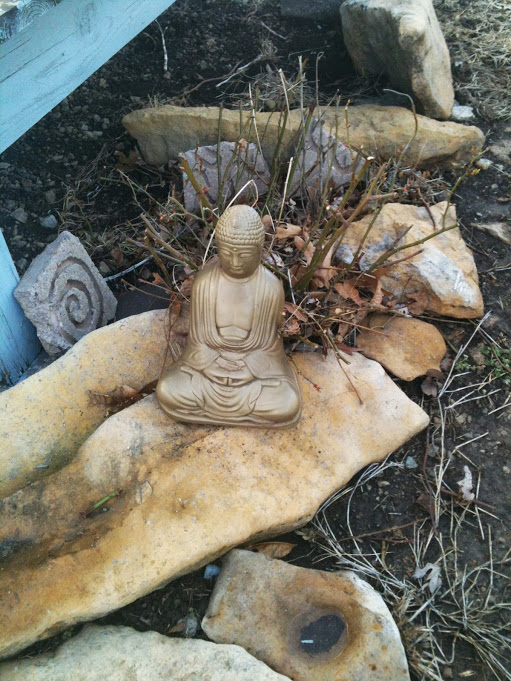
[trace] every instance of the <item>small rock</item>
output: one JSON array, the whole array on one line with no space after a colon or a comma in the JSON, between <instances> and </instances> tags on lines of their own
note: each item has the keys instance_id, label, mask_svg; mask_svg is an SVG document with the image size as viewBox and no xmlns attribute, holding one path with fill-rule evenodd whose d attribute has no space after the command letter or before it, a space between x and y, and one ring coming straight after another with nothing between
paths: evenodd
<instances>
[{"instance_id":1,"label":"small rock","mask_svg":"<svg viewBox=\"0 0 511 681\"><path fill-rule=\"evenodd\" d=\"M511 225L506 222L496 222L494 223L471 223L471 226L479 230L490 234L505 243L511 246Z\"/></svg>"},{"instance_id":2,"label":"small rock","mask_svg":"<svg viewBox=\"0 0 511 681\"><path fill-rule=\"evenodd\" d=\"M236 643L277 671L296 681L387 681L409 681L408 666L398 629L380 595L368 584L351 572L330 573L302 568L249 551L233 550L226 557L201 626L210 639L220 643Z\"/></svg>"},{"instance_id":3,"label":"small rock","mask_svg":"<svg viewBox=\"0 0 511 681\"><path fill-rule=\"evenodd\" d=\"M55 189L51 189L43 193L48 203L51 204L55 203L56 199L56 191Z\"/></svg>"},{"instance_id":4,"label":"small rock","mask_svg":"<svg viewBox=\"0 0 511 681\"><path fill-rule=\"evenodd\" d=\"M37 329L38 336L45 350L52 356L70 348L78 340L94 329L105 324L114 317L117 302L113 295L77 237L65 231L34 259L14 292L15 297L27 316Z\"/></svg>"},{"instance_id":5,"label":"small rock","mask_svg":"<svg viewBox=\"0 0 511 681\"><path fill-rule=\"evenodd\" d=\"M455 318L473 318L481 316L484 312L483 300L479 287L477 270L472 253L463 240L459 228L456 227L422 243L417 254L395 265L389 266L395 258L391 257L384 265L389 271L381 277L383 289L393 294L398 301L407 304L414 300L422 300L423 309ZM364 244L364 254L360 260L361 268L366 270L384 254L396 246L414 242L430 235L442 227L447 201L430 206L430 213L426 208L410 205L387 203L376 219ZM373 218L371 214L349 225L336 256L344 262L350 263ZM456 208L451 205L445 217L445 226L456 225ZM417 250L401 251L398 257L409 256Z\"/></svg>"},{"instance_id":6,"label":"small rock","mask_svg":"<svg viewBox=\"0 0 511 681\"><path fill-rule=\"evenodd\" d=\"M477 168L484 170L488 170L491 167L492 163L490 159L485 158L481 158L477 160L475 164Z\"/></svg>"},{"instance_id":7,"label":"small rock","mask_svg":"<svg viewBox=\"0 0 511 681\"><path fill-rule=\"evenodd\" d=\"M19 272L24 272L27 266L28 262L29 261L25 258L20 258L15 263L17 268Z\"/></svg>"},{"instance_id":8,"label":"small rock","mask_svg":"<svg viewBox=\"0 0 511 681\"><path fill-rule=\"evenodd\" d=\"M440 364L446 352L446 345L441 334L435 326L421 320L380 314L374 314L363 324L372 330L360 329L357 335L357 347L361 349L365 355L380 362L385 368L399 378L409 381L426 374L431 368L440 372Z\"/></svg>"},{"instance_id":9,"label":"small rock","mask_svg":"<svg viewBox=\"0 0 511 681\"><path fill-rule=\"evenodd\" d=\"M345 44L357 70L362 73L380 75L384 71L395 87L416 99L419 111L432 118L449 119L454 102L454 95L449 52L431 0L345 0L341 6L342 26Z\"/></svg>"},{"instance_id":10,"label":"small rock","mask_svg":"<svg viewBox=\"0 0 511 681\"><path fill-rule=\"evenodd\" d=\"M11 215L16 221L24 224L26 223L28 219L28 215L24 208L20 207L13 211L12 211Z\"/></svg>"},{"instance_id":11,"label":"small rock","mask_svg":"<svg viewBox=\"0 0 511 681\"><path fill-rule=\"evenodd\" d=\"M0 162L0 170L7 170L13 165L7 162Z\"/></svg>"},{"instance_id":12,"label":"small rock","mask_svg":"<svg viewBox=\"0 0 511 681\"><path fill-rule=\"evenodd\" d=\"M58 221L56 217L51 214L49 215L39 219L39 221L42 227L49 230L54 230L58 228Z\"/></svg>"},{"instance_id":13,"label":"small rock","mask_svg":"<svg viewBox=\"0 0 511 681\"><path fill-rule=\"evenodd\" d=\"M107 276L113 272L106 262L102 261L101 261L98 268L100 273L104 276Z\"/></svg>"},{"instance_id":14,"label":"small rock","mask_svg":"<svg viewBox=\"0 0 511 681\"><path fill-rule=\"evenodd\" d=\"M106 88L107 86L107 82L104 78L100 78L99 81L99 87L102 88Z\"/></svg>"},{"instance_id":15,"label":"small rock","mask_svg":"<svg viewBox=\"0 0 511 681\"><path fill-rule=\"evenodd\" d=\"M267 192L270 176L269 169L262 154L258 152L256 145L252 143L247 146L238 143L221 141L219 154L216 145L189 150L182 156L187 160L199 186L206 189L205 195L211 203L216 204L219 198L220 187L222 190L222 198L226 202L238 194L238 201L248 196L261 196ZM192 184L183 172L184 194L185 209L192 214L198 214L200 210L200 200ZM220 159L220 173L218 167L218 155Z\"/></svg>"},{"instance_id":16,"label":"small rock","mask_svg":"<svg viewBox=\"0 0 511 681\"><path fill-rule=\"evenodd\" d=\"M455 102L455 103L451 111L451 118L456 121L460 122L464 122L470 120L474 118L474 112L472 106L467 106L461 105Z\"/></svg>"},{"instance_id":17,"label":"small rock","mask_svg":"<svg viewBox=\"0 0 511 681\"><path fill-rule=\"evenodd\" d=\"M87 626L75 637L65 643L55 652L17 661L0 664L0 678L4 681L63 681L69 679L76 681L126 681L130 679L138 681L188 681L203 679L209 681L289 681L238 646L224 646L200 640L185 640L167 637L155 632L139 632L124 626Z\"/></svg>"},{"instance_id":18,"label":"small rock","mask_svg":"<svg viewBox=\"0 0 511 681\"><path fill-rule=\"evenodd\" d=\"M406 469L411 470L418 468L418 464L412 456L407 456L405 460L405 464L404 464Z\"/></svg>"},{"instance_id":19,"label":"small rock","mask_svg":"<svg viewBox=\"0 0 511 681\"><path fill-rule=\"evenodd\" d=\"M511 164L511 138L502 138L498 143L491 146L491 152L497 159L503 163L507 164Z\"/></svg>"}]
</instances>

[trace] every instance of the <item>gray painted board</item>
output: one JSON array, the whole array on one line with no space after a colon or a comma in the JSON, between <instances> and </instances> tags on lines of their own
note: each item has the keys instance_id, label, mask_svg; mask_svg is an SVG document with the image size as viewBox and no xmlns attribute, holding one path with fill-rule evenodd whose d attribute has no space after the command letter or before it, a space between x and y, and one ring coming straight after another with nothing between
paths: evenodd
<instances>
[{"instance_id":1,"label":"gray painted board","mask_svg":"<svg viewBox=\"0 0 511 681\"><path fill-rule=\"evenodd\" d=\"M34 326L27 319L14 297L13 292L19 280L18 275L7 248L2 232L0 230L0 383L14 384L20 377L39 353L41 348Z\"/></svg>"}]
</instances>

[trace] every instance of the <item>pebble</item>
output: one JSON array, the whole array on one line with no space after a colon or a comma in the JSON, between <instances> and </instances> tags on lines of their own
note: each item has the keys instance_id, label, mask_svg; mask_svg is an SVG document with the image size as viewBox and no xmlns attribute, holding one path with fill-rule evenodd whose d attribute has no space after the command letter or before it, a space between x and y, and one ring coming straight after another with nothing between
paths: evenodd
<instances>
[{"instance_id":1,"label":"pebble","mask_svg":"<svg viewBox=\"0 0 511 681\"><path fill-rule=\"evenodd\" d=\"M452 109L450 119L460 122L470 120L474 118L474 112L472 107L455 104Z\"/></svg>"},{"instance_id":2,"label":"pebble","mask_svg":"<svg viewBox=\"0 0 511 681\"><path fill-rule=\"evenodd\" d=\"M418 465L414 458L410 456L407 456L405 460L405 468L410 470L418 468Z\"/></svg>"},{"instance_id":3,"label":"pebble","mask_svg":"<svg viewBox=\"0 0 511 681\"><path fill-rule=\"evenodd\" d=\"M487 170L491 167L492 163L491 160L484 158L480 158L475 164L476 167L483 170Z\"/></svg>"},{"instance_id":4,"label":"pebble","mask_svg":"<svg viewBox=\"0 0 511 681\"><path fill-rule=\"evenodd\" d=\"M44 195L48 203L53 204L56 200L56 193L55 189L50 189L44 193Z\"/></svg>"},{"instance_id":5,"label":"pebble","mask_svg":"<svg viewBox=\"0 0 511 681\"><path fill-rule=\"evenodd\" d=\"M52 230L57 229L58 225L58 221L56 217L51 214L39 219L39 221L42 227L46 229Z\"/></svg>"},{"instance_id":6,"label":"pebble","mask_svg":"<svg viewBox=\"0 0 511 681\"><path fill-rule=\"evenodd\" d=\"M27 213L23 207L19 207L11 213L11 215L15 220L24 224L27 222L28 217Z\"/></svg>"}]
</instances>

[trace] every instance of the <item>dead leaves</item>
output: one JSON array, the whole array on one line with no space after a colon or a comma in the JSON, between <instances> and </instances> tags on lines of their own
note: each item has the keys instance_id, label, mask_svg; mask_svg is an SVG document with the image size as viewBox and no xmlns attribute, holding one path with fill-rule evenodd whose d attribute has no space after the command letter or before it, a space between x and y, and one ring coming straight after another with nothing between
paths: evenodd
<instances>
[{"instance_id":1,"label":"dead leaves","mask_svg":"<svg viewBox=\"0 0 511 681\"><path fill-rule=\"evenodd\" d=\"M351 300L358 305L363 306L363 302L357 289L354 284L355 280L347 280L344 282L335 284L334 288L341 296L345 300Z\"/></svg>"},{"instance_id":2,"label":"dead leaves","mask_svg":"<svg viewBox=\"0 0 511 681\"><path fill-rule=\"evenodd\" d=\"M276 239L282 240L283 239L293 238L300 235L302 232L302 227L296 225L283 223L279 223L276 230Z\"/></svg>"},{"instance_id":3,"label":"dead leaves","mask_svg":"<svg viewBox=\"0 0 511 681\"><path fill-rule=\"evenodd\" d=\"M137 390L127 385L122 385L107 393L99 393L88 391L91 404L100 406L104 406L109 414L115 414L150 394L155 390L157 381L152 381L139 390Z\"/></svg>"},{"instance_id":4,"label":"dead leaves","mask_svg":"<svg viewBox=\"0 0 511 681\"><path fill-rule=\"evenodd\" d=\"M296 546L296 544L285 542L262 542L257 544L253 544L246 547L247 550L261 553L269 558L276 559L281 559L288 555Z\"/></svg>"}]
</instances>

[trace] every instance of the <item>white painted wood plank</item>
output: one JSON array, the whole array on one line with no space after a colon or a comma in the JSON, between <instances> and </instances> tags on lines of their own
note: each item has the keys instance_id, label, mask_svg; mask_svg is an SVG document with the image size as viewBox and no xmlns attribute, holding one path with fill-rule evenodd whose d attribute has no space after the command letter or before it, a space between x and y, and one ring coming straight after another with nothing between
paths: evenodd
<instances>
[{"instance_id":1,"label":"white painted wood plank","mask_svg":"<svg viewBox=\"0 0 511 681\"><path fill-rule=\"evenodd\" d=\"M174 0L64 0L0 46L0 153L10 145L87 78L174 2Z\"/></svg>"},{"instance_id":2,"label":"white painted wood plank","mask_svg":"<svg viewBox=\"0 0 511 681\"><path fill-rule=\"evenodd\" d=\"M13 291L19 280L18 275L3 236L0 230L0 382L14 384L20 377L40 351L41 347L34 327L25 316L13 295Z\"/></svg>"}]
</instances>

